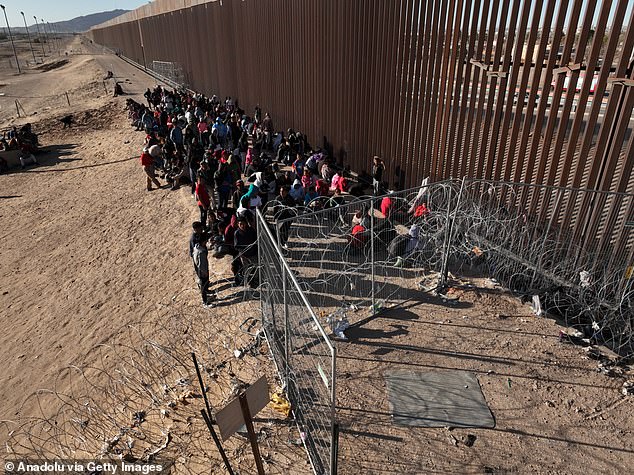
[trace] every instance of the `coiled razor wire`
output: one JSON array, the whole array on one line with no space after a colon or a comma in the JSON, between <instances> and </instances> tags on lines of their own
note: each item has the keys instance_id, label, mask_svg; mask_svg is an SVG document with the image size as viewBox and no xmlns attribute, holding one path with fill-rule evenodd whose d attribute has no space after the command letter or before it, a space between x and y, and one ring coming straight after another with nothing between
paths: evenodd
<instances>
[{"instance_id":1,"label":"coiled razor wire","mask_svg":"<svg viewBox=\"0 0 634 475\"><path fill-rule=\"evenodd\" d=\"M634 353L632 301L633 293L627 259L615 260L607 249L589 250L579 245L560 225L564 217L557 215L562 201L577 203L597 192L473 180L449 180L386 195L392 203L388 218L378 211L385 197L347 197L339 204L324 198L314 206L286 209L278 203L270 203L264 211L279 235L284 225L290 226L287 255L288 262L296 273L313 306L326 316L340 308L369 308L372 312L384 306L416 298L421 289L440 291L453 283L450 275L468 275L494 279L496 283L527 300L538 295L544 310L563 319L566 324L580 331L595 343L605 344L627 359ZM404 259L392 251L390 244L408 234L414 224L419 230L418 247ZM530 213L528 202L534 194L545 207L550 206L540 220L537 211ZM356 239L351 231L361 218L366 230ZM620 201L623 205L633 198L629 195ZM607 207L610 197L599 200ZM292 218L277 219L292 213Z\"/></svg>"},{"instance_id":2,"label":"coiled razor wire","mask_svg":"<svg viewBox=\"0 0 634 475\"><path fill-rule=\"evenodd\" d=\"M204 404L190 354L196 353L207 387L207 395L216 411L263 374L272 374L267 348L259 332L259 307L253 299L207 311L182 303L176 297L164 306L156 320L123 326L110 343L96 346L89 353L90 362L82 366L69 366L58 374L53 389L37 391L25 400L21 412L34 415L0 422L0 439L5 441L7 458L44 461L94 459L106 461L151 462L161 461L174 467L171 473L202 473L213 467L222 467L221 459L200 416ZM269 422L255 425L267 471L281 474L306 468L300 461L305 460L301 444L296 444L292 424L269 410L267 416ZM246 437L237 435L225 442L225 450L235 469L244 468L246 473L251 473L252 457ZM274 390L276 382L270 379L269 384Z\"/></svg>"}]
</instances>

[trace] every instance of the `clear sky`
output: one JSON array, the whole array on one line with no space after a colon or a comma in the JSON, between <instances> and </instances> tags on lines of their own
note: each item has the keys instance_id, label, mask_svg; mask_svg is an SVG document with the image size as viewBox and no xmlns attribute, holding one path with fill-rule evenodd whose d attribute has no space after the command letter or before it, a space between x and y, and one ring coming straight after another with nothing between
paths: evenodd
<instances>
[{"instance_id":1,"label":"clear sky","mask_svg":"<svg viewBox=\"0 0 634 475\"><path fill-rule=\"evenodd\" d=\"M21 0L0 0L0 3L5 6L10 26L23 27L24 23L22 16L19 12L23 11L29 26L34 23L33 16L37 16L38 21L42 19L46 22L53 23L53 22L69 20L76 17L106 11L121 9L131 10L149 2L138 0ZM0 26L5 27L6 25L4 17L0 16Z\"/></svg>"}]
</instances>

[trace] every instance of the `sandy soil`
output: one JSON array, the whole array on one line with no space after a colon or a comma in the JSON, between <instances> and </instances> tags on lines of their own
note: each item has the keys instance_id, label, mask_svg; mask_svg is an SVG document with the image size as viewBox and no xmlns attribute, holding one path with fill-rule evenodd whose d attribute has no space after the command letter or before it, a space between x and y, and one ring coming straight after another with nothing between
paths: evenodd
<instances>
[{"instance_id":1,"label":"sandy soil","mask_svg":"<svg viewBox=\"0 0 634 475\"><path fill-rule=\"evenodd\" d=\"M620 393L624 378L597 373L597 361L588 358L582 348L561 342L558 334L562 327L552 320L536 317L529 308L500 290L481 286L475 289L455 289L454 294L460 296L459 305L449 305L436 298L428 298L357 321L348 332L351 343L338 346L339 416L342 426L340 463L358 473L629 473L634 460L633 425L634 401ZM395 425L392 420L384 376L396 369L423 372L449 372L463 369L475 373L496 423L493 429L448 429L412 428ZM480 286L482 282L467 281L468 285Z\"/></svg>"},{"instance_id":2,"label":"sandy soil","mask_svg":"<svg viewBox=\"0 0 634 475\"><path fill-rule=\"evenodd\" d=\"M156 81L126 63L75 38L65 48L70 54L47 59L47 63L69 61L51 68L30 69L19 77L0 61L0 119L5 127L32 122L46 150L40 166L0 176L0 289L0 360L0 421L0 443L20 453L41 454L37 446L74 445L62 436L89 430L89 441L73 446L76 454L96 454L121 426L131 427L134 412L143 409L147 419L136 428L147 430L147 438L130 451L159 447L167 432L172 436L164 458L175 460L180 473L225 473L198 412L203 405L188 356L193 349L201 359L212 405L219 408L231 398L231 390L264 374L275 387L275 373L264 345L258 345L244 357L234 358L234 351L254 341L239 325L249 316L258 317L257 302L227 284L227 261L214 262L214 286L224 300L213 310L201 309L186 248L190 224L198 215L188 189L146 192L138 158L143 137L130 128L123 109L125 97L137 97ZM340 473L630 473L634 464L634 402L619 393L625 376L611 377L596 372L596 362L587 358L581 348L558 342L559 326L551 320L534 317L527 308L498 290L459 291L464 308L445 306L434 300L392 310L370 319L357 318L348 343L338 343L338 415L341 424ZM468 369L476 373L497 424L495 429L463 430L403 428L391 423L383 374L396 367L417 370ZM256 424L268 473L310 473L295 428L269 407L260 414ZM231 461L242 473L255 473L246 438L237 435L225 444ZM129 95L113 99L102 81L106 70L113 71ZM64 131L58 118L72 112L80 124ZM45 426L46 438L34 437L37 423ZM16 118L15 98L29 116ZM472 447L463 443L469 433L476 437ZM47 418L61 424L42 424ZM23 57L29 51L19 44Z\"/></svg>"},{"instance_id":3,"label":"sandy soil","mask_svg":"<svg viewBox=\"0 0 634 475\"><path fill-rule=\"evenodd\" d=\"M129 422L134 406L158 414L158 407L131 393L146 385L186 380L182 393L164 390L164 404L201 396L188 352L195 350L212 383L208 395L213 408L226 404L236 383L249 383L268 373L271 389L275 389L275 372L265 350L236 359L233 350L248 345L253 338L237 328L248 315L257 316L257 302L222 280L229 274L227 261L214 261L213 285L223 299L215 310L201 308L187 249L191 224L199 215L187 186L174 192L163 189L148 193L138 159L144 136L130 127L124 108L127 96L140 100L146 87L154 87L156 81L123 61L75 38L66 48L72 54L47 58L44 67L27 69L20 77L9 69L0 70L2 99L0 117L5 128L31 122L45 150L38 158L40 165L0 176L0 232L2 237L0 281L0 358L3 362L0 384L0 444L22 454L46 453L36 446L50 446L48 455L72 444L59 442L77 429L48 430L47 441L32 437L41 421L86 418L96 440L81 447L77 454L95 455L117 429L117 424L103 422L122 410ZM198 399L161 421L173 437L164 458L176 460L184 473L208 472L210 464L215 472L224 473L219 456L199 415L203 400ZM270 473L308 473L303 448L297 446L297 431L279 415L267 407L256 424L267 468ZM255 470L247 439L237 436L224 443L234 467L250 474ZM107 70L112 70L123 86L126 96L112 99L113 81L103 81ZM120 374L134 369L146 374L143 381L126 380L125 388L118 387ZM165 346L156 359L144 351L150 339ZM78 124L65 131L58 119L72 112ZM17 97L28 117L17 117L14 102ZM84 401L90 399L99 409L87 416ZM163 364L163 376L150 376ZM19 44L22 56L29 51Z\"/></svg>"}]
</instances>

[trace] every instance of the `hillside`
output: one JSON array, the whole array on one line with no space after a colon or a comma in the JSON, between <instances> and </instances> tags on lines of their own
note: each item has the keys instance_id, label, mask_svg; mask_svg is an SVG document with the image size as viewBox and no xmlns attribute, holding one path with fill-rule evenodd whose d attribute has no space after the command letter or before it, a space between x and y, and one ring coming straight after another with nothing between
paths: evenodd
<instances>
[{"instance_id":1,"label":"hillside","mask_svg":"<svg viewBox=\"0 0 634 475\"><path fill-rule=\"evenodd\" d=\"M96 13L77 17L70 20L51 23L53 31L66 33L83 32L87 31L92 27L128 12L130 10L116 9L111 11ZM11 28L16 34L21 33L25 33L25 29L22 27L13 27ZM29 26L30 31L35 31L35 23Z\"/></svg>"}]
</instances>

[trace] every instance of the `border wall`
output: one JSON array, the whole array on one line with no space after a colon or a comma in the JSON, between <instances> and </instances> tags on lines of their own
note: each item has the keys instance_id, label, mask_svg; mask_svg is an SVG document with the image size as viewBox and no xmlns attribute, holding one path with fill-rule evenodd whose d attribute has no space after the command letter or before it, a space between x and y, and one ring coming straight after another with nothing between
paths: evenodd
<instances>
[{"instance_id":1,"label":"border wall","mask_svg":"<svg viewBox=\"0 0 634 475\"><path fill-rule=\"evenodd\" d=\"M465 176L477 178L623 192L633 190L634 149L631 131L634 29L632 22L633 5L630 1L550 0L546 2L441 0L354 0L343 2L328 0L232 0L204 2L196 0L158 0L91 30L91 38L148 67L154 61L174 62L182 67L186 82L198 92L235 97L249 114L257 104L271 113L278 130L290 127L307 133L313 146L327 144L341 163L357 171L369 169L371 155L378 154L387 160L389 185L414 186L426 175L434 180Z\"/></svg>"}]
</instances>

